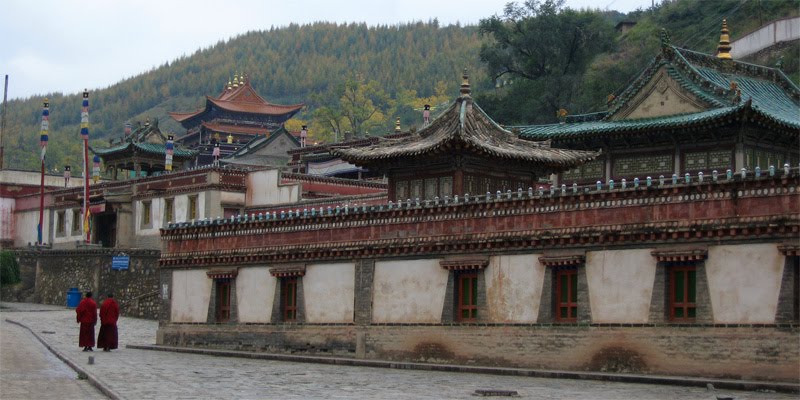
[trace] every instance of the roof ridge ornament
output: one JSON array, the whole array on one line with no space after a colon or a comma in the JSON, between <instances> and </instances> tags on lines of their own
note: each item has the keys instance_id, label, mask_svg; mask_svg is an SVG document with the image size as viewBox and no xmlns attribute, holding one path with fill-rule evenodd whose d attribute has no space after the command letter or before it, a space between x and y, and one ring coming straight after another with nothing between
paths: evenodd
<instances>
[{"instance_id":1,"label":"roof ridge ornament","mask_svg":"<svg viewBox=\"0 0 800 400\"><path fill-rule=\"evenodd\" d=\"M469 80L469 76L466 68L464 68L463 71L462 78L462 82L460 88L461 97L464 98L469 98L471 93L471 90Z\"/></svg>"},{"instance_id":2,"label":"roof ridge ornament","mask_svg":"<svg viewBox=\"0 0 800 400\"><path fill-rule=\"evenodd\" d=\"M671 46L671 40L669 32L666 28L662 28L659 34L662 50L663 50Z\"/></svg>"},{"instance_id":3,"label":"roof ridge ornament","mask_svg":"<svg viewBox=\"0 0 800 400\"><path fill-rule=\"evenodd\" d=\"M723 18L721 31L719 43L717 50L718 50L717 58L721 59L730 60L732 59L730 52L731 49L729 31L727 25L727 19Z\"/></svg>"}]
</instances>

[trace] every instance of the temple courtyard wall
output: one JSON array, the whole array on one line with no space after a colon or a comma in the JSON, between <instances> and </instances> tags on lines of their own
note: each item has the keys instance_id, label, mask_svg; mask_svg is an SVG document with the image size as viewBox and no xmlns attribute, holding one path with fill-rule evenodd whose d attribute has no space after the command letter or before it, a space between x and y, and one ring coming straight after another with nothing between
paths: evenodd
<instances>
[{"instance_id":1,"label":"temple courtyard wall","mask_svg":"<svg viewBox=\"0 0 800 400\"><path fill-rule=\"evenodd\" d=\"M159 318L161 304L158 295L158 263L160 250L89 248L68 250L25 248L14 250L20 268L21 283L3 287L2 300L7 301L31 302L67 306L67 292L72 288L76 288L82 293L92 291L96 299L103 299L107 293L112 292L120 305L121 314L125 316L152 319ZM121 255L126 255L131 259L127 269L112 269L112 258Z\"/></svg>"},{"instance_id":2,"label":"temple courtyard wall","mask_svg":"<svg viewBox=\"0 0 800 400\"><path fill-rule=\"evenodd\" d=\"M499 193L488 198L328 210L313 210L276 219L252 218L232 223L204 222L174 225L162 232L159 344L208 348L347 356L360 358L563 370L624 372L797 382L800 375L800 256L800 206L797 173L784 176L663 183L639 187Z\"/></svg>"}]
</instances>

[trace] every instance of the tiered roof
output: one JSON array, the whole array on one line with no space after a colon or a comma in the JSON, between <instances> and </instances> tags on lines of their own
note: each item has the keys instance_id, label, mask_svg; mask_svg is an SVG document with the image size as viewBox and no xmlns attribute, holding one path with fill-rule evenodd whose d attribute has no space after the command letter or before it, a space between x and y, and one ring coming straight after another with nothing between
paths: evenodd
<instances>
[{"instance_id":1,"label":"tiered roof","mask_svg":"<svg viewBox=\"0 0 800 400\"><path fill-rule=\"evenodd\" d=\"M161 156L166 156L166 145L167 139L160 130L157 123L151 124L148 122L134 130L131 134L124 137L114 145L108 148L99 149L91 148L92 152L100 157L107 158L116 155L123 155L135 152ZM191 159L197 156L198 151L186 149L176 143L174 143L173 157L187 159Z\"/></svg>"},{"instance_id":2,"label":"tiered roof","mask_svg":"<svg viewBox=\"0 0 800 400\"><path fill-rule=\"evenodd\" d=\"M361 166L374 166L399 158L408 158L439 154L462 150L480 156L502 160L536 164L547 167L559 169L568 169L593 159L600 153L591 151L581 151L550 148L548 144L519 139L516 134L503 128L489 117L471 98L468 78L465 71L460 97L436 119L419 131L399 139L382 139L371 146L334 149L333 153L345 160Z\"/></svg>"},{"instance_id":3,"label":"tiered roof","mask_svg":"<svg viewBox=\"0 0 800 400\"><path fill-rule=\"evenodd\" d=\"M303 103L291 105L282 105L270 103L257 94L247 78L244 75L240 85L237 78L236 83L233 87L229 83L218 97L206 96L206 103L205 107L194 112L183 113L177 112L170 112L169 115L177 121L183 123L208 112L215 106L221 109L232 112L255 114L274 116L285 116L289 118L300 110L304 105Z\"/></svg>"},{"instance_id":4,"label":"tiered roof","mask_svg":"<svg viewBox=\"0 0 800 400\"><path fill-rule=\"evenodd\" d=\"M257 154L258 151L269 145L278 138L284 136L296 147L300 148L300 141L283 126L268 135L260 135L256 136L233 153L227 156L220 161L223 163L256 165L263 166L284 166L291 157L287 154L282 156L266 154Z\"/></svg>"},{"instance_id":5,"label":"tiered roof","mask_svg":"<svg viewBox=\"0 0 800 400\"><path fill-rule=\"evenodd\" d=\"M751 64L680 48L670 45L667 39L662 41L662 51L638 77L618 96L611 102L607 112L567 119L566 123L544 125L518 126L522 138L533 140L562 139L633 135L665 129L690 129L698 127L717 126L745 120L768 126L777 132L796 135L800 129L800 89L779 69ZM647 118L626 118L625 113L631 108L631 102L662 70L684 91L691 94L702 104L704 109L698 112Z\"/></svg>"}]
</instances>

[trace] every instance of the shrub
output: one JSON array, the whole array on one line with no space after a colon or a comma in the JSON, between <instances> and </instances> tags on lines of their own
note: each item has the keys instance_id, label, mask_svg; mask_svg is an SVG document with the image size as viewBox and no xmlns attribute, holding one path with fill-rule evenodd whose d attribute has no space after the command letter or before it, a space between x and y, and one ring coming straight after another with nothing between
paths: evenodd
<instances>
[{"instance_id":1,"label":"shrub","mask_svg":"<svg viewBox=\"0 0 800 400\"><path fill-rule=\"evenodd\" d=\"M20 271L19 266L13 252L5 250L7 251L0 251L0 285L5 285L14 284L20 282Z\"/></svg>"}]
</instances>

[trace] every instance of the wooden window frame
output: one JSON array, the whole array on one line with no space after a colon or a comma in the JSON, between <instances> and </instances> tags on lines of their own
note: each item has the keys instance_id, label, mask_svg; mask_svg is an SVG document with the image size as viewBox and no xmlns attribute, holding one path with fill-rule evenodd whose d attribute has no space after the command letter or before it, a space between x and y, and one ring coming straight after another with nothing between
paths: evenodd
<instances>
[{"instance_id":1,"label":"wooden window frame","mask_svg":"<svg viewBox=\"0 0 800 400\"><path fill-rule=\"evenodd\" d=\"M297 321L298 305L298 298L297 293L299 282L299 277L286 277L281 279L281 314L284 322L293 322Z\"/></svg>"},{"instance_id":2,"label":"wooden window frame","mask_svg":"<svg viewBox=\"0 0 800 400\"><path fill-rule=\"evenodd\" d=\"M231 315L231 297L233 280L229 278L217 279L215 283L216 285L216 323L222 323L229 322Z\"/></svg>"},{"instance_id":3,"label":"wooden window frame","mask_svg":"<svg viewBox=\"0 0 800 400\"><path fill-rule=\"evenodd\" d=\"M455 280L457 291L456 302L456 320L459 322L475 322L478 318L478 303L477 299L479 290L478 285L478 271L467 271L456 274ZM470 293L465 293L464 281L470 280L468 287ZM465 311L468 316L464 316Z\"/></svg>"},{"instance_id":4,"label":"wooden window frame","mask_svg":"<svg viewBox=\"0 0 800 400\"><path fill-rule=\"evenodd\" d=\"M555 270L555 292L554 313L555 311L554 319L556 322L567 323L572 323L577 322L578 304L577 298L578 292L577 286L578 275L577 267L569 267L567 268L560 268ZM562 289L562 280L567 279L566 290L567 288L566 298L566 302L562 301L563 290ZM566 309L566 317L562 316L562 309Z\"/></svg>"},{"instance_id":5,"label":"wooden window frame","mask_svg":"<svg viewBox=\"0 0 800 400\"><path fill-rule=\"evenodd\" d=\"M142 206L141 227L143 228L147 228L152 226L152 201L142 201Z\"/></svg>"},{"instance_id":6,"label":"wooden window frame","mask_svg":"<svg viewBox=\"0 0 800 400\"><path fill-rule=\"evenodd\" d=\"M187 221L196 220L199 214L198 210L199 206L199 199L198 195L189 195L188 198L187 217Z\"/></svg>"},{"instance_id":7,"label":"wooden window frame","mask_svg":"<svg viewBox=\"0 0 800 400\"><path fill-rule=\"evenodd\" d=\"M174 198L164 198L164 219L163 224L174 222Z\"/></svg>"},{"instance_id":8,"label":"wooden window frame","mask_svg":"<svg viewBox=\"0 0 800 400\"><path fill-rule=\"evenodd\" d=\"M66 223L66 210L62 210L64 211L58 211L56 214L56 232L57 236L64 236L66 232L65 233Z\"/></svg>"},{"instance_id":9,"label":"wooden window frame","mask_svg":"<svg viewBox=\"0 0 800 400\"><path fill-rule=\"evenodd\" d=\"M81 232L81 213L80 209L72 209L72 217L71 232L73 233L77 233Z\"/></svg>"},{"instance_id":10,"label":"wooden window frame","mask_svg":"<svg viewBox=\"0 0 800 400\"><path fill-rule=\"evenodd\" d=\"M697 265L694 263L681 263L681 264L669 266L669 314L669 320L675 322L693 322L696 320L697 306ZM678 272L682 273L683 286L682 301L676 301L676 294L678 289L676 276ZM695 275L694 282L694 301L690 303L690 284L689 273L693 271ZM676 316L676 310L680 309L682 316ZM689 310L694 310L694 316L689 316Z\"/></svg>"}]
</instances>

